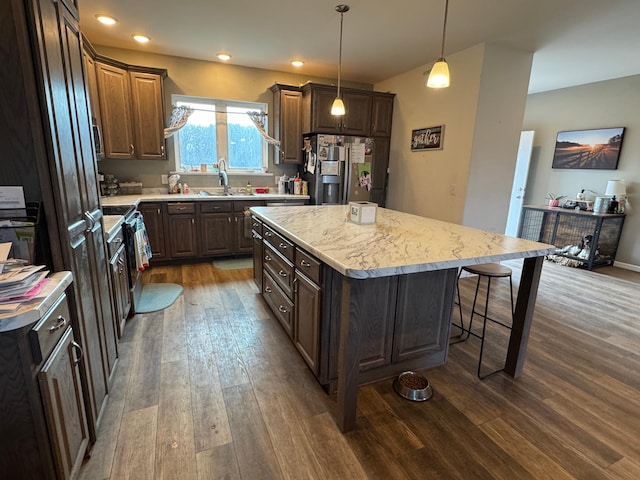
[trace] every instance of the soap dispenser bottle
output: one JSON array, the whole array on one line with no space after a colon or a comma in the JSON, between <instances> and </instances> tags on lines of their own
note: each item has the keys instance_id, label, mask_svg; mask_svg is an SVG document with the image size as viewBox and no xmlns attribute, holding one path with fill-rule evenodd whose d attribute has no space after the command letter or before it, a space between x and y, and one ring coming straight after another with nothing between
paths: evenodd
<instances>
[{"instance_id":1,"label":"soap dispenser bottle","mask_svg":"<svg viewBox=\"0 0 640 480\"><path fill-rule=\"evenodd\" d=\"M250 181L248 181L247 184L246 188L246 192L247 194L251 194L252 192L252 187Z\"/></svg>"}]
</instances>

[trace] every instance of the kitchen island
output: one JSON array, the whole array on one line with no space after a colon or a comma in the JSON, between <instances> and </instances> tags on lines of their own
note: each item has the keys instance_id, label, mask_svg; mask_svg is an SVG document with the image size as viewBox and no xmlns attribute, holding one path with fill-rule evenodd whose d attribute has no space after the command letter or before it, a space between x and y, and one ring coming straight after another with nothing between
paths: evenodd
<instances>
[{"instance_id":1,"label":"kitchen island","mask_svg":"<svg viewBox=\"0 0 640 480\"><path fill-rule=\"evenodd\" d=\"M334 340L337 345L337 424L343 432L351 430L355 423L358 384L376 379L363 371L360 359L363 340L371 329L372 316L379 320L380 314L394 315L393 326L402 328L401 335L393 334L393 356L381 372L387 375L397 366L396 375L408 365L414 368L424 368L444 363L446 359L457 268L469 265L523 258L524 262L515 310L515 316L508 349L505 372L514 377L521 375L544 255L553 251L554 246L515 238L386 209L377 209L377 224L361 225L346 221L348 206L308 206L304 207L255 207L251 209L254 216L297 247L314 256L325 266L338 305L324 304L327 310L335 309L339 320ZM412 328L419 335L430 337L430 344L413 347Z\"/></svg>"}]
</instances>

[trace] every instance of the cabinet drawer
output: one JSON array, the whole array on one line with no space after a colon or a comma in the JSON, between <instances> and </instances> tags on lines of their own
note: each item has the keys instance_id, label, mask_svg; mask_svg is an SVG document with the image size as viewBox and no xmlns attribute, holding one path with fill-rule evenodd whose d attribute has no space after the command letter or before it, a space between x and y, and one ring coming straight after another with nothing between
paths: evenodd
<instances>
[{"instance_id":1,"label":"cabinet drawer","mask_svg":"<svg viewBox=\"0 0 640 480\"><path fill-rule=\"evenodd\" d=\"M321 283L321 277L322 263L300 248L296 247L296 269L302 273L319 286Z\"/></svg>"},{"instance_id":2,"label":"cabinet drawer","mask_svg":"<svg viewBox=\"0 0 640 480\"><path fill-rule=\"evenodd\" d=\"M251 200L241 201L237 200L233 202L233 207L235 212L243 212L247 210L252 207L264 206L266 202L262 201L255 201Z\"/></svg>"},{"instance_id":3,"label":"cabinet drawer","mask_svg":"<svg viewBox=\"0 0 640 480\"><path fill-rule=\"evenodd\" d=\"M213 201L211 202L202 202L200 205L200 209L201 213L230 213L232 210L232 201Z\"/></svg>"},{"instance_id":4,"label":"cabinet drawer","mask_svg":"<svg viewBox=\"0 0 640 480\"><path fill-rule=\"evenodd\" d=\"M108 248L109 258L112 259L124 241L123 234L123 230L121 227L116 234L109 239L108 244Z\"/></svg>"},{"instance_id":5,"label":"cabinet drawer","mask_svg":"<svg viewBox=\"0 0 640 480\"><path fill-rule=\"evenodd\" d=\"M265 270L264 275L264 284L263 297L272 310L274 314L285 330L291 338L293 335L293 302L283 293L269 273Z\"/></svg>"},{"instance_id":6,"label":"cabinet drawer","mask_svg":"<svg viewBox=\"0 0 640 480\"><path fill-rule=\"evenodd\" d=\"M176 203L168 203L167 206L169 214L191 214L195 213L195 203L189 202L180 202Z\"/></svg>"},{"instance_id":7,"label":"cabinet drawer","mask_svg":"<svg viewBox=\"0 0 640 480\"><path fill-rule=\"evenodd\" d=\"M278 251L291 262L293 263L294 260L295 248L294 244L293 244L267 225L263 225L263 236L264 240L270 244L276 251Z\"/></svg>"},{"instance_id":8,"label":"cabinet drawer","mask_svg":"<svg viewBox=\"0 0 640 480\"><path fill-rule=\"evenodd\" d=\"M264 243L264 249L263 266L272 276L289 298L292 298L293 290L293 265L281 256L267 243Z\"/></svg>"},{"instance_id":9,"label":"cabinet drawer","mask_svg":"<svg viewBox=\"0 0 640 480\"><path fill-rule=\"evenodd\" d=\"M71 323L71 319L65 293L63 294L47 312L36 324L29 333L30 340L34 364L38 364L48 357L50 353L67 328Z\"/></svg>"}]
</instances>

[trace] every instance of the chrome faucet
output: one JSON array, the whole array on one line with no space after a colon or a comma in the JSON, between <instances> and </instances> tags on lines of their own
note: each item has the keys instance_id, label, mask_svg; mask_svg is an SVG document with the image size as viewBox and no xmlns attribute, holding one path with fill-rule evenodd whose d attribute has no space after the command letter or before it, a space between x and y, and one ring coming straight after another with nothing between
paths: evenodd
<instances>
[{"instance_id":1,"label":"chrome faucet","mask_svg":"<svg viewBox=\"0 0 640 480\"><path fill-rule=\"evenodd\" d=\"M223 187L224 191L224 195L228 195L229 191L228 178L226 166L226 160L223 158L218 161L219 173L219 182Z\"/></svg>"}]
</instances>

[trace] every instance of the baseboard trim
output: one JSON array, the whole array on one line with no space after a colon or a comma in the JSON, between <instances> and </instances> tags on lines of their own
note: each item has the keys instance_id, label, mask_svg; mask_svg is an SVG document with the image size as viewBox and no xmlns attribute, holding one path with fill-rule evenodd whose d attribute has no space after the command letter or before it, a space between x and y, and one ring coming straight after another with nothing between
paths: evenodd
<instances>
[{"instance_id":1,"label":"baseboard trim","mask_svg":"<svg viewBox=\"0 0 640 480\"><path fill-rule=\"evenodd\" d=\"M637 272L640 272L640 266L621 262L615 260L613 266L620 268Z\"/></svg>"}]
</instances>

